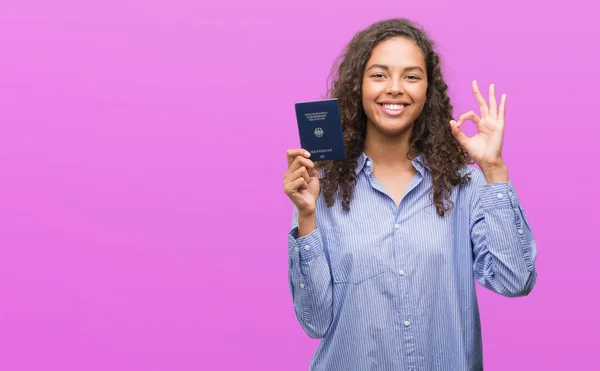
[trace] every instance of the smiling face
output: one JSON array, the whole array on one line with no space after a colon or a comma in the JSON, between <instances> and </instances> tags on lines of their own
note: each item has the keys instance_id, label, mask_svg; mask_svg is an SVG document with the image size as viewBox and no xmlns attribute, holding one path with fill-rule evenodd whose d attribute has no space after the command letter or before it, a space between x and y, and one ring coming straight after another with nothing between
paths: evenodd
<instances>
[{"instance_id":1,"label":"smiling face","mask_svg":"<svg viewBox=\"0 0 600 371\"><path fill-rule=\"evenodd\" d=\"M367 119L367 131L375 130L386 136L397 136L410 130L415 120L422 112L425 102L428 83L426 72L425 58L422 51L413 41L403 37L394 37L379 43L373 50L364 70L362 85L362 103Z\"/></svg>"}]
</instances>

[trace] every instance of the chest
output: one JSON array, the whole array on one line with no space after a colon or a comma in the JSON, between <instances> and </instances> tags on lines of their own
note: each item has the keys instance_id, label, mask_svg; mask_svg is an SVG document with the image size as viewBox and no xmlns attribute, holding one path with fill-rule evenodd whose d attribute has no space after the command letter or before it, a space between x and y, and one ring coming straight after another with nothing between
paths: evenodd
<instances>
[{"instance_id":1,"label":"chest","mask_svg":"<svg viewBox=\"0 0 600 371\"><path fill-rule=\"evenodd\" d=\"M338 202L333 208L328 208L320 220L330 240L328 249L336 282L360 283L385 271L396 272L422 266L432 267L449 272L460 264L470 264L469 217L468 203L460 196L460 190L455 190L451 197L455 208L443 217L438 215L430 197L432 190L430 178L414 181L409 177L387 177L379 175L377 179L366 176L359 178L349 213L343 211Z\"/></svg>"},{"instance_id":2,"label":"chest","mask_svg":"<svg viewBox=\"0 0 600 371\"><path fill-rule=\"evenodd\" d=\"M406 193L408 188L416 173L416 171L411 172L407 172L398 174L387 174L382 172L376 173L372 173L375 180L392 199L397 207L399 206Z\"/></svg>"}]
</instances>

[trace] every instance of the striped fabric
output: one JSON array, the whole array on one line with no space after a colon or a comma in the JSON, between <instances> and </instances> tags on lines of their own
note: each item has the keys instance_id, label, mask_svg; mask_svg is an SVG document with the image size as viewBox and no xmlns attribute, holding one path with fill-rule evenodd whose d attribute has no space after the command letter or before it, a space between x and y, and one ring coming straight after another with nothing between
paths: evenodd
<instances>
[{"instance_id":1,"label":"striped fabric","mask_svg":"<svg viewBox=\"0 0 600 371\"><path fill-rule=\"evenodd\" d=\"M483 370L483 361L480 320L474 281L501 295L509 297L525 296L532 290L537 276L534 264L537 252L531 230L512 183L487 183L481 171L473 166L464 166L463 172L471 172L471 182L451 192L455 208L444 217L438 216L429 196L432 189L431 174L420 157L413 161L417 173L409 186L399 208L371 174L373 167L371 160L363 153L358 160L356 189L349 213L343 212L340 198L332 208L327 207L322 196L317 201L317 229L307 236L298 239L297 219L298 211L294 208L291 230L288 235L289 263L289 280L294 311L303 330L312 338L322 339L310 363L310 371L408 370L439 371Z\"/></svg>"}]
</instances>

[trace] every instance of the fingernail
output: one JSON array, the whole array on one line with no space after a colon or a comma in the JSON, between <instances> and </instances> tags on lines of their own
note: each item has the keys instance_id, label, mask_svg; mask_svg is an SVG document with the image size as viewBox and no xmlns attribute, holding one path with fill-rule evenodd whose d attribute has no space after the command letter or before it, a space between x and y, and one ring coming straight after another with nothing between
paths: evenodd
<instances>
[{"instance_id":1,"label":"fingernail","mask_svg":"<svg viewBox=\"0 0 600 371\"><path fill-rule=\"evenodd\" d=\"M308 157L310 157L310 153L307 151L305 151L305 155Z\"/></svg>"}]
</instances>

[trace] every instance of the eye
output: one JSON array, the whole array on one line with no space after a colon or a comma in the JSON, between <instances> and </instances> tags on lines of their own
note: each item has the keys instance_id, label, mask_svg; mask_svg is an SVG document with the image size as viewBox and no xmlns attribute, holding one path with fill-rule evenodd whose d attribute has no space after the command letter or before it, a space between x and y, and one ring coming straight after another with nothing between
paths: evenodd
<instances>
[{"instance_id":1,"label":"eye","mask_svg":"<svg viewBox=\"0 0 600 371\"><path fill-rule=\"evenodd\" d=\"M406 77L410 80L420 80L420 77L415 75L410 75Z\"/></svg>"},{"instance_id":2,"label":"eye","mask_svg":"<svg viewBox=\"0 0 600 371\"><path fill-rule=\"evenodd\" d=\"M371 75L371 77L378 78L383 78L385 77L384 74L378 73Z\"/></svg>"}]
</instances>

